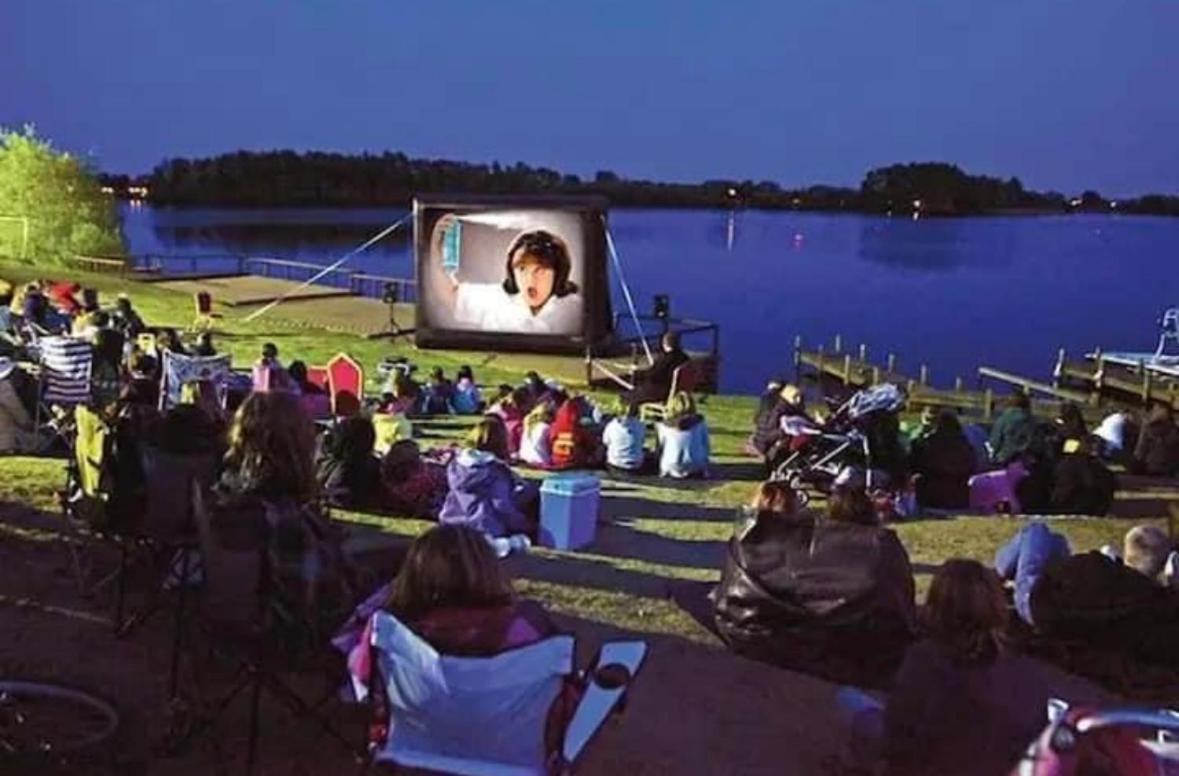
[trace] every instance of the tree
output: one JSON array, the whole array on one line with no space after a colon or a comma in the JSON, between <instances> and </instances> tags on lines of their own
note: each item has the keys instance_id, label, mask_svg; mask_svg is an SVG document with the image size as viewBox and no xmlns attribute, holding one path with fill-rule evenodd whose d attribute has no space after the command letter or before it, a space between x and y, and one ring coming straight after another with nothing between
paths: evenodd
<instances>
[{"instance_id":1,"label":"tree","mask_svg":"<svg viewBox=\"0 0 1179 776\"><path fill-rule=\"evenodd\" d=\"M115 210L114 198L102 192L97 176L89 164L67 153L54 150L49 142L37 137L32 127L26 127L22 133L0 129L0 218L0 255L24 260L36 264L60 265L77 254L124 255L124 249Z\"/></svg>"}]
</instances>

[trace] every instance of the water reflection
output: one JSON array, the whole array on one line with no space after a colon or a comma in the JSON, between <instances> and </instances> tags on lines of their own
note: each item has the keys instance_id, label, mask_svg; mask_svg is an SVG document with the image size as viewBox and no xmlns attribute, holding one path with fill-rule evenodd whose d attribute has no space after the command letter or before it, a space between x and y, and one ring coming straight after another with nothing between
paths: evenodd
<instances>
[{"instance_id":1,"label":"water reflection","mask_svg":"<svg viewBox=\"0 0 1179 776\"><path fill-rule=\"evenodd\" d=\"M970 266L1005 267L1010 264L1018 246L1018 230L1008 227L1001 230L992 230L984 243L976 239L979 231L988 225L976 219L945 218L941 219L868 218L862 220L859 231L858 257L867 262L922 272L942 272Z\"/></svg>"}]
</instances>

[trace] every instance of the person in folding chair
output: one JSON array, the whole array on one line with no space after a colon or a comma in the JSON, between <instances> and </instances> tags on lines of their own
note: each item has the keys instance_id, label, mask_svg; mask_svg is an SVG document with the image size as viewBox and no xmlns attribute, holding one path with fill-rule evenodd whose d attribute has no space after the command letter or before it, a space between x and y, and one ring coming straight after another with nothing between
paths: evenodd
<instances>
[{"instance_id":1,"label":"person in folding chair","mask_svg":"<svg viewBox=\"0 0 1179 776\"><path fill-rule=\"evenodd\" d=\"M628 403L664 402L668 399L676 369L690 361L690 357L682 350L679 333L669 331L661 338L661 352L648 369L638 374L634 390L623 394L623 400Z\"/></svg>"},{"instance_id":2,"label":"person in folding chair","mask_svg":"<svg viewBox=\"0 0 1179 776\"><path fill-rule=\"evenodd\" d=\"M584 683L572 672L573 638L560 634L539 604L517 598L488 541L476 530L462 526L439 525L415 540L386 600L374 610L349 656L349 669L360 695L370 695L373 711L370 738L374 762L458 774L539 774L559 772L570 763L621 699L623 691L645 656L646 645L638 641L604 645L599 661L608 660Z\"/></svg>"}]
</instances>

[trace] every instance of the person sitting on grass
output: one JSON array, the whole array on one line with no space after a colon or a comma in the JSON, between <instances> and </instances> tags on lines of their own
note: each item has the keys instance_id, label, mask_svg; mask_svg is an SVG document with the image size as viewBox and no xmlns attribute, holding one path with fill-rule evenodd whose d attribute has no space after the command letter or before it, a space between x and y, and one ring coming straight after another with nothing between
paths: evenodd
<instances>
[{"instance_id":1,"label":"person sitting on grass","mask_svg":"<svg viewBox=\"0 0 1179 776\"><path fill-rule=\"evenodd\" d=\"M552 439L551 430L555 415L554 407L549 401L541 399L524 420L522 437L519 452L519 459L523 463L536 468L547 469L552 466Z\"/></svg>"},{"instance_id":2,"label":"person sitting on grass","mask_svg":"<svg viewBox=\"0 0 1179 776\"><path fill-rule=\"evenodd\" d=\"M376 436L372 421L365 416L357 415L342 419L322 436L316 462L316 476L321 491L331 505L351 509L362 509L378 505L380 498L380 465L374 454Z\"/></svg>"},{"instance_id":3,"label":"person sitting on grass","mask_svg":"<svg viewBox=\"0 0 1179 776\"><path fill-rule=\"evenodd\" d=\"M1133 473L1161 477L1172 477L1179 474L1179 429L1176 425L1172 410L1168 405L1159 403L1153 406L1141 431L1134 450L1130 468Z\"/></svg>"},{"instance_id":4,"label":"person sitting on grass","mask_svg":"<svg viewBox=\"0 0 1179 776\"><path fill-rule=\"evenodd\" d=\"M918 475L916 493L918 502L922 507L949 510L966 508L969 503L969 478L975 473L976 459L974 449L963 433L957 415L948 409L937 414L932 430L913 441L910 463L914 473Z\"/></svg>"},{"instance_id":5,"label":"person sitting on grass","mask_svg":"<svg viewBox=\"0 0 1179 776\"><path fill-rule=\"evenodd\" d=\"M423 519L436 520L448 490L446 468L440 463L424 460L416 442L406 439L395 442L385 454L381 462L382 507L391 513Z\"/></svg>"},{"instance_id":6,"label":"person sitting on grass","mask_svg":"<svg viewBox=\"0 0 1179 776\"><path fill-rule=\"evenodd\" d=\"M467 525L491 537L501 537L517 534L534 535L539 521L539 491L534 483L517 479L507 464L508 440L506 428L498 418L489 415L484 417L472 430L467 439L467 446L459 450L447 466L448 492L439 515L440 522Z\"/></svg>"},{"instance_id":7,"label":"person sitting on grass","mask_svg":"<svg viewBox=\"0 0 1179 776\"><path fill-rule=\"evenodd\" d=\"M996 464L1003 466L1020 456L1032 446L1036 424L1030 410L1030 400L1027 394L1020 392L1014 394L1008 399L1006 407L996 420L990 433L990 445L992 452L992 461Z\"/></svg>"},{"instance_id":8,"label":"person sitting on grass","mask_svg":"<svg viewBox=\"0 0 1179 776\"><path fill-rule=\"evenodd\" d=\"M451 413L451 401L453 397L453 384L446 377L442 367L435 367L431 372L430 378L423 387L420 402L420 413L426 415L444 415Z\"/></svg>"},{"instance_id":9,"label":"person sitting on grass","mask_svg":"<svg viewBox=\"0 0 1179 776\"><path fill-rule=\"evenodd\" d=\"M1102 516L1109 514L1113 506L1116 484L1115 476L1096 455L1100 442L1095 438L1069 438L1064 439L1061 455L1055 465L1052 477L1051 512L1057 514L1091 515Z\"/></svg>"},{"instance_id":10,"label":"person sitting on grass","mask_svg":"<svg viewBox=\"0 0 1179 776\"><path fill-rule=\"evenodd\" d=\"M606 459L599 430L594 421L594 408L584 396L572 396L558 406L550 430L552 445L552 469L592 469L601 467Z\"/></svg>"},{"instance_id":11,"label":"person sitting on grass","mask_svg":"<svg viewBox=\"0 0 1179 776\"><path fill-rule=\"evenodd\" d=\"M784 381L775 379L768 382L766 389L761 396L753 420L754 427L747 444L750 453L761 457L764 461L768 461L772 450L781 440L783 436L780 421L786 410L786 402L780 394Z\"/></svg>"},{"instance_id":12,"label":"person sitting on grass","mask_svg":"<svg viewBox=\"0 0 1179 776\"><path fill-rule=\"evenodd\" d=\"M762 483L751 507L752 514L730 541L721 579L713 595L716 625L721 636L736 653L789 669L861 686L885 685L899 665L915 627L914 581L908 555L894 531L878 526L859 471L843 472L831 495L826 518L819 518L804 508L801 498L783 480Z\"/></svg>"},{"instance_id":13,"label":"person sitting on grass","mask_svg":"<svg viewBox=\"0 0 1179 776\"><path fill-rule=\"evenodd\" d=\"M692 396L685 392L678 392L668 402L663 420L656 425L658 448L659 472L660 476L678 479L706 477L710 458L710 442L707 424L703 416L698 413Z\"/></svg>"},{"instance_id":14,"label":"person sitting on grass","mask_svg":"<svg viewBox=\"0 0 1179 776\"><path fill-rule=\"evenodd\" d=\"M146 325L140 315L133 307L130 298L125 294L120 294L117 299L115 308L111 314L112 325L123 333L125 337L132 340L146 330Z\"/></svg>"},{"instance_id":15,"label":"person sitting on grass","mask_svg":"<svg viewBox=\"0 0 1179 776\"><path fill-rule=\"evenodd\" d=\"M288 637L303 645L318 645L339 628L356 605L359 587L356 569L343 552L343 535L318 506L319 493L314 470L314 428L292 393L252 393L238 409L231 428L224 470L216 488L210 519L215 539L226 547L265 547L270 586L278 608L288 614L286 622L296 623Z\"/></svg>"},{"instance_id":16,"label":"person sitting on grass","mask_svg":"<svg viewBox=\"0 0 1179 776\"><path fill-rule=\"evenodd\" d=\"M646 424L640 419L638 406L632 403L621 407L619 413L607 423L603 431L603 442L606 448L606 465L608 470L617 474L648 474L654 471L654 459L644 448L646 433Z\"/></svg>"},{"instance_id":17,"label":"person sitting on grass","mask_svg":"<svg viewBox=\"0 0 1179 776\"><path fill-rule=\"evenodd\" d=\"M521 387L512 390L508 395L502 398L488 409L487 414L499 418L503 423L507 432L509 457L503 460L508 460L518 454L523 434L523 421L535 404L530 391L525 388Z\"/></svg>"},{"instance_id":18,"label":"person sitting on grass","mask_svg":"<svg viewBox=\"0 0 1179 776\"><path fill-rule=\"evenodd\" d=\"M213 343L212 332L205 331L198 334L195 345L192 351L192 355L199 357L212 357L217 355L217 351ZM302 362L292 362L292 366L296 363Z\"/></svg>"},{"instance_id":19,"label":"person sitting on grass","mask_svg":"<svg viewBox=\"0 0 1179 776\"><path fill-rule=\"evenodd\" d=\"M470 366L465 365L460 367L457 373L451 400L451 407L456 414L474 415L483 411L485 405L481 397L479 389Z\"/></svg>"},{"instance_id":20,"label":"person sitting on grass","mask_svg":"<svg viewBox=\"0 0 1179 776\"><path fill-rule=\"evenodd\" d=\"M1058 673L1032 659L1018 655L1007 647L1005 635L1009 613L1000 582L994 572L974 560L952 559L942 564L935 574L921 615L922 639L908 648L885 705L849 687L838 694L840 704L853 714L851 752L864 771L920 776L924 774L1005 774L1013 771L1028 745L1045 726L1044 711L1050 698L1065 698L1073 702L1095 703L1103 700L1096 691L1081 689L1082 697L1064 687Z\"/></svg>"}]
</instances>

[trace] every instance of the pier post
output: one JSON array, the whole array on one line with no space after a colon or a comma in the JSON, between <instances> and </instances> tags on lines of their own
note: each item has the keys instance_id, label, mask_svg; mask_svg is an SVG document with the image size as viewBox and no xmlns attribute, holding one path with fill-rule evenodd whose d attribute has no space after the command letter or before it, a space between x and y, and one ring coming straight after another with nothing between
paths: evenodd
<instances>
[{"instance_id":1,"label":"pier post","mask_svg":"<svg viewBox=\"0 0 1179 776\"><path fill-rule=\"evenodd\" d=\"M1057 361L1053 371L1053 387L1058 388L1060 387L1061 382L1064 371L1066 356L1066 352L1063 347L1058 349Z\"/></svg>"},{"instance_id":2,"label":"pier post","mask_svg":"<svg viewBox=\"0 0 1179 776\"><path fill-rule=\"evenodd\" d=\"M881 375L880 368L874 365L872 368L872 385L878 385L881 381Z\"/></svg>"},{"instance_id":3,"label":"pier post","mask_svg":"<svg viewBox=\"0 0 1179 776\"><path fill-rule=\"evenodd\" d=\"M843 348L842 335L836 334L834 338L834 352L837 354L842 353Z\"/></svg>"},{"instance_id":4,"label":"pier post","mask_svg":"<svg viewBox=\"0 0 1179 776\"><path fill-rule=\"evenodd\" d=\"M801 335L796 335L794 339L794 349L793 356L795 383L799 382L801 378L802 357L803 339Z\"/></svg>"},{"instance_id":5,"label":"pier post","mask_svg":"<svg viewBox=\"0 0 1179 776\"><path fill-rule=\"evenodd\" d=\"M925 386L928 384L928 365L922 364L919 371L919 381L920 385Z\"/></svg>"},{"instance_id":6,"label":"pier post","mask_svg":"<svg viewBox=\"0 0 1179 776\"><path fill-rule=\"evenodd\" d=\"M845 354L843 366L843 381L845 386L851 386L852 358L851 354Z\"/></svg>"},{"instance_id":7,"label":"pier post","mask_svg":"<svg viewBox=\"0 0 1179 776\"><path fill-rule=\"evenodd\" d=\"M890 375L895 374L896 364L896 355L893 353L888 353L886 361L886 370Z\"/></svg>"},{"instance_id":8,"label":"pier post","mask_svg":"<svg viewBox=\"0 0 1179 776\"><path fill-rule=\"evenodd\" d=\"M963 391L964 386L963 379L960 375L955 378L954 390L959 393Z\"/></svg>"},{"instance_id":9,"label":"pier post","mask_svg":"<svg viewBox=\"0 0 1179 776\"><path fill-rule=\"evenodd\" d=\"M861 362L866 362L868 349L866 344L860 343L858 350L858 357Z\"/></svg>"},{"instance_id":10,"label":"pier post","mask_svg":"<svg viewBox=\"0 0 1179 776\"><path fill-rule=\"evenodd\" d=\"M984 391L983 403L984 419L988 421L992 419L994 411L994 402L993 389L988 386Z\"/></svg>"},{"instance_id":11,"label":"pier post","mask_svg":"<svg viewBox=\"0 0 1179 776\"><path fill-rule=\"evenodd\" d=\"M1138 365L1142 375L1142 387L1141 391L1143 404L1148 404L1150 400L1152 378L1152 374L1146 367L1144 361L1140 360Z\"/></svg>"}]
</instances>

